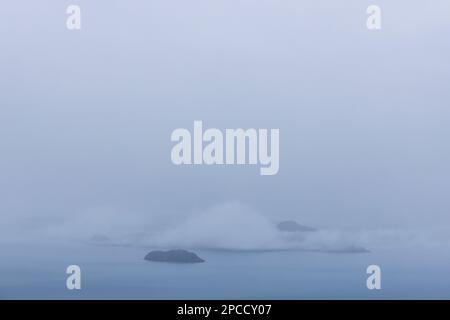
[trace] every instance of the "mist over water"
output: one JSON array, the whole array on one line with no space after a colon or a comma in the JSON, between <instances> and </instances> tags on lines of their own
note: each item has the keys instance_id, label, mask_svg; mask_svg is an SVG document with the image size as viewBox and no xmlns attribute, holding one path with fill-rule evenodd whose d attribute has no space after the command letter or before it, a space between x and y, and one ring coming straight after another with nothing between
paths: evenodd
<instances>
[{"instance_id":1,"label":"mist over water","mask_svg":"<svg viewBox=\"0 0 450 320\"><path fill-rule=\"evenodd\" d=\"M449 1L377 1L383 11L383 29L372 33L365 28L367 3L353 0L342 3L327 1L180 1L77 1L82 9L82 30L72 32L65 29L66 5L47 0L32 3L21 0L2 4L0 71L0 298L370 298L450 298L449 280L450 204L448 189L450 178L450 90ZM206 128L280 128L280 161L277 175L261 177L258 166L175 166L171 161L171 134L175 128L190 128L195 120L201 120ZM143 260L150 249L191 249L207 261L200 265L157 264ZM66 266L80 264L86 287L76 294L65 289ZM366 290L366 267L372 263L382 266L383 289L377 293ZM277 223L290 219L317 231L293 233L279 232ZM370 252L352 252L361 247Z\"/></svg>"}]
</instances>

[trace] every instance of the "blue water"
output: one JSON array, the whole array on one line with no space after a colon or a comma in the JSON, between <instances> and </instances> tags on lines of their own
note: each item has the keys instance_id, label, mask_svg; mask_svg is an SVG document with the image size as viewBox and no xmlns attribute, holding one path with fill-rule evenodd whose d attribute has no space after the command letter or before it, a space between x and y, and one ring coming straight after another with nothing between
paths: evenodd
<instances>
[{"instance_id":1,"label":"blue water","mask_svg":"<svg viewBox=\"0 0 450 320\"><path fill-rule=\"evenodd\" d=\"M450 299L450 258L438 252L389 250L358 254L339 254L312 252L237 252L195 251L207 262L199 264L175 264L144 261L144 256L151 250L146 248L79 245L0 245L2 254L0 262L0 299L7 299L397 299ZM366 286L366 267L371 264L381 265L382 273L382 290L368 290ZM80 265L82 272L82 290L66 290L66 267L72 264Z\"/></svg>"}]
</instances>

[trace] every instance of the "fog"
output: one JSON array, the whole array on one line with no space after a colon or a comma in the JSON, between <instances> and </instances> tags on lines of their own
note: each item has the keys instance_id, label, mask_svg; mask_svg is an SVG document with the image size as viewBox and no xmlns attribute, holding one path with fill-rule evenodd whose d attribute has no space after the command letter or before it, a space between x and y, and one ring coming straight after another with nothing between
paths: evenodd
<instances>
[{"instance_id":1,"label":"fog","mask_svg":"<svg viewBox=\"0 0 450 320\"><path fill-rule=\"evenodd\" d=\"M450 62L450 5L448 1L377 1L383 11L382 30L372 33L365 28L366 8L371 2L352 0L343 5L329 1L178 1L77 1L82 11L82 30L71 32L65 26L67 2L43 1L36 2L18 1L2 4L0 66L0 242L87 241L95 235L105 235L119 243L166 247L183 246L234 249L312 248L331 246L361 245L370 248L384 245L446 244L449 224L450 138ZM276 176L260 176L256 166L174 166L170 159L170 133L177 128L192 128L194 120L202 120L206 128L280 128L280 170ZM274 226L287 218L320 229L295 243L281 236Z\"/></svg>"}]
</instances>

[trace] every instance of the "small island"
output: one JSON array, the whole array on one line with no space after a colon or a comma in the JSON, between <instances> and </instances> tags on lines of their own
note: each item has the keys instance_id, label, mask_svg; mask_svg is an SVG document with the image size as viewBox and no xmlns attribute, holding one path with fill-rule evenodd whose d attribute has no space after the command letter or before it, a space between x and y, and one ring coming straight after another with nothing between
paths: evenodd
<instances>
[{"instance_id":1,"label":"small island","mask_svg":"<svg viewBox=\"0 0 450 320\"><path fill-rule=\"evenodd\" d=\"M206 261L196 255L195 253L179 249L175 249L177 250L173 250L163 251L157 250L149 252L145 257L145 260L152 261L160 262L181 263L201 263Z\"/></svg>"},{"instance_id":2,"label":"small island","mask_svg":"<svg viewBox=\"0 0 450 320\"><path fill-rule=\"evenodd\" d=\"M351 245L352 246L348 246L340 248L328 248L320 249L319 251L327 253L370 253L370 250L367 249L361 246L357 246Z\"/></svg>"},{"instance_id":3,"label":"small island","mask_svg":"<svg viewBox=\"0 0 450 320\"><path fill-rule=\"evenodd\" d=\"M316 229L311 227L305 226L300 224L295 221L291 220L290 220L279 222L277 226L278 230L286 232L307 232L316 231Z\"/></svg>"}]
</instances>

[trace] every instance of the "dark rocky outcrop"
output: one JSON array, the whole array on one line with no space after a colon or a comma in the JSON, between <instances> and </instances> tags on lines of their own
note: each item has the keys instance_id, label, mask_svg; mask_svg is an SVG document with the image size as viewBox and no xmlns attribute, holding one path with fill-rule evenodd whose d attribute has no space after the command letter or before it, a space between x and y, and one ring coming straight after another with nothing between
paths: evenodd
<instances>
[{"instance_id":1,"label":"dark rocky outcrop","mask_svg":"<svg viewBox=\"0 0 450 320\"><path fill-rule=\"evenodd\" d=\"M319 251L329 253L367 253L371 252L367 249L363 247L359 246L352 246L354 245L340 248L331 249L333 248L327 248L319 250Z\"/></svg>"},{"instance_id":2,"label":"dark rocky outcrop","mask_svg":"<svg viewBox=\"0 0 450 320\"><path fill-rule=\"evenodd\" d=\"M312 228L307 226L301 225L295 221L291 220L289 220L285 221L279 222L277 226L278 230L288 232L301 232L316 231L316 229Z\"/></svg>"},{"instance_id":3,"label":"dark rocky outcrop","mask_svg":"<svg viewBox=\"0 0 450 320\"><path fill-rule=\"evenodd\" d=\"M199 257L194 253L184 250L179 249L175 250L162 251L158 250L152 251L145 256L145 260L152 261L162 262L181 263L201 263L205 261Z\"/></svg>"}]
</instances>

